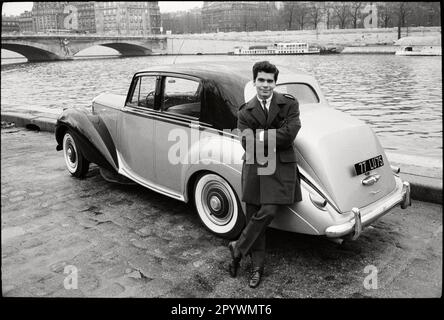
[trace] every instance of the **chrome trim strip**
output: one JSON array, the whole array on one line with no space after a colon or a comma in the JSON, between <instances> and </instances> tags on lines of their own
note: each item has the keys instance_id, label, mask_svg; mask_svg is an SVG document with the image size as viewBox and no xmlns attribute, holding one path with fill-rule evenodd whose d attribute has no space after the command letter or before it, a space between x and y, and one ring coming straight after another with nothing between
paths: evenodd
<instances>
[{"instance_id":1,"label":"chrome trim strip","mask_svg":"<svg viewBox=\"0 0 444 320\"><path fill-rule=\"evenodd\" d=\"M173 192L162 187L156 184L141 178L134 174L133 174L129 168L127 168L125 163L122 159L119 151L117 151L118 161L119 159L119 164L120 164L118 173L123 175L143 186L148 188L154 191L162 194L182 201L185 202L185 200L184 196L178 193Z\"/></svg>"},{"instance_id":2,"label":"chrome trim strip","mask_svg":"<svg viewBox=\"0 0 444 320\"><path fill-rule=\"evenodd\" d=\"M143 107L126 105L124 111L135 112L155 117L169 118L177 120L191 121L195 121L199 119L198 118L190 116L179 114L157 110L152 109Z\"/></svg>"},{"instance_id":3,"label":"chrome trim strip","mask_svg":"<svg viewBox=\"0 0 444 320\"><path fill-rule=\"evenodd\" d=\"M195 163L196 165L199 164L207 165L210 164L219 164L228 168L234 171L239 174L242 174L242 172L236 169L232 166L229 164L215 160L216 159L206 158L202 158L204 159L199 159L199 161ZM207 162L204 162L205 161Z\"/></svg>"},{"instance_id":4,"label":"chrome trim strip","mask_svg":"<svg viewBox=\"0 0 444 320\"><path fill-rule=\"evenodd\" d=\"M239 135L228 132L218 129L214 128L211 124L201 121L197 118L193 117L188 117L184 115L179 115L173 114L166 112L161 112L156 110L144 108L135 107L131 106L126 106L120 110L124 112L130 113L152 118L160 121L177 123L186 126L190 126L191 123L199 123L199 130L203 130L208 131L227 137L231 137L236 139L240 141ZM232 131L236 129L229 129L228 130Z\"/></svg>"},{"instance_id":5,"label":"chrome trim strip","mask_svg":"<svg viewBox=\"0 0 444 320\"><path fill-rule=\"evenodd\" d=\"M302 173L303 169L302 170L298 164L298 168L301 180L303 181L309 186L323 198L327 201L327 202L337 213L342 214L342 213L339 209L332 201L332 200L327 197L317 186L312 182Z\"/></svg>"},{"instance_id":6,"label":"chrome trim strip","mask_svg":"<svg viewBox=\"0 0 444 320\"><path fill-rule=\"evenodd\" d=\"M124 110L121 111L124 112L138 115L166 122L170 122L180 124L185 126L189 124L190 122L198 120L196 119L198 118L193 119L174 117L163 116L160 112L152 111L154 112L147 112L152 110L147 110L149 109L142 110L138 108L126 106Z\"/></svg>"},{"instance_id":7,"label":"chrome trim strip","mask_svg":"<svg viewBox=\"0 0 444 320\"><path fill-rule=\"evenodd\" d=\"M184 115L180 115L166 112L163 112L151 109L146 108L142 108L130 106L125 106L124 109L122 107L122 112L125 112L135 114L165 122L179 123L186 126L192 123L198 123L200 126L200 131L202 128L209 129L213 130L219 133L223 133L228 136L228 133L224 133L224 131L216 129L210 124L201 121L200 122L198 118ZM232 134L231 134L233 136L237 136Z\"/></svg>"}]
</instances>

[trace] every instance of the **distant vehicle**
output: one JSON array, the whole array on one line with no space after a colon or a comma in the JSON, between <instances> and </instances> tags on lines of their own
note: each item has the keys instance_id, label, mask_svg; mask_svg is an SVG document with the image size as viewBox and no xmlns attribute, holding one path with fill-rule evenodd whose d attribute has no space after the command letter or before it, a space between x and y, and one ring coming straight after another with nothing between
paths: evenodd
<instances>
[{"instance_id":1,"label":"distant vehicle","mask_svg":"<svg viewBox=\"0 0 444 320\"><path fill-rule=\"evenodd\" d=\"M103 93L94 98L91 108L66 108L57 120L55 135L58 150L62 150L68 170L74 177L85 177L91 161L119 177L123 176L145 187L177 200L194 203L198 214L205 227L218 236L231 239L237 237L245 224L244 206L241 202L241 178L243 149L237 133L231 131L237 127L237 113L240 106L255 96L256 91L251 80L251 68L244 63L210 63L178 64L150 67L134 74L127 96ZM293 144L299 168L303 201L283 207L270 226L283 230L333 238L358 238L364 228L397 206L404 209L410 205L410 185L398 176L399 169L391 166L377 137L366 123L329 106L316 80L308 74L290 72L281 67L276 90L294 96L299 103L302 127ZM178 132L187 136L183 148L178 148ZM270 121L283 121L278 112Z\"/></svg>"},{"instance_id":2,"label":"distant vehicle","mask_svg":"<svg viewBox=\"0 0 444 320\"><path fill-rule=\"evenodd\" d=\"M247 49L239 47L234 47L234 55L288 55L311 54L320 54L320 48L311 47L306 43L276 43L270 46L261 45L251 46Z\"/></svg>"}]
</instances>

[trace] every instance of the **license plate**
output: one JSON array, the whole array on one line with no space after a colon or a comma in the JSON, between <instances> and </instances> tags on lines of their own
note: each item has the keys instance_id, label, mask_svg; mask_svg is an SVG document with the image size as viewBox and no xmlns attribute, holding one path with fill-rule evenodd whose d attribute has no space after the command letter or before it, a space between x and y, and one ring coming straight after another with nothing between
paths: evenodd
<instances>
[{"instance_id":1,"label":"license plate","mask_svg":"<svg viewBox=\"0 0 444 320\"><path fill-rule=\"evenodd\" d=\"M354 164L354 167L357 175L360 175L364 173L375 169L383 166L384 164L382 155L378 155L378 156Z\"/></svg>"}]
</instances>

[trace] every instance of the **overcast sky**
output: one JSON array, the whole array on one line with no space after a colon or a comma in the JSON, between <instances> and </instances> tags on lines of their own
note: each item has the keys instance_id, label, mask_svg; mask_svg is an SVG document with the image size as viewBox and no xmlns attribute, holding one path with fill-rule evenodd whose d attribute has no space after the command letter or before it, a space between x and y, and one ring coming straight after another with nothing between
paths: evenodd
<instances>
[{"instance_id":1,"label":"overcast sky","mask_svg":"<svg viewBox=\"0 0 444 320\"><path fill-rule=\"evenodd\" d=\"M159 1L159 6L161 13L178 11L187 10L196 7L202 7L204 1ZM2 2L2 15L18 15L26 10L31 11L33 2Z\"/></svg>"}]
</instances>

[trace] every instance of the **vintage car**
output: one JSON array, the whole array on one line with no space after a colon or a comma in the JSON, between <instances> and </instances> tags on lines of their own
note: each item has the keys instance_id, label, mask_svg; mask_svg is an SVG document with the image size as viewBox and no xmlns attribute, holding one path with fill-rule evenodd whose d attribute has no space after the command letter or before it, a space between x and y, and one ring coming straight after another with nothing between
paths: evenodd
<instances>
[{"instance_id":1,"label":"vintage car","mask_svg":"<svg viewBox=\"0 0 444 320\"><path fill-rule=\"evenodd\" d=\"M238 237L245 223L245 204L241 202L241 181L243 149L235 129L237 125L237 112L240 106L256 94L252 82L251 66L239 63L191 63L151 67L134 74L127 96L101 93L93 100L91 108L71 108L64 110L57 121L56 130L57 150L63 150L68 171L75 177L84 177L91 163L95 163L112 175L130 180L164 195L185 202L192 201L204 226L216 235L230 239ZM372 129L364 122L329 106L316 80L311 75L291 72L279 67L280 71L276 90L294 96L299 102L302 127L294 141L300 175L303 200L290 206L284 206L270 226L282 230L327 237L336 240L358 238L364 228L398 205L403 209L411 205L409 184L398 177L399 169L392 166Z\"/></svg>"}]
</instances>

